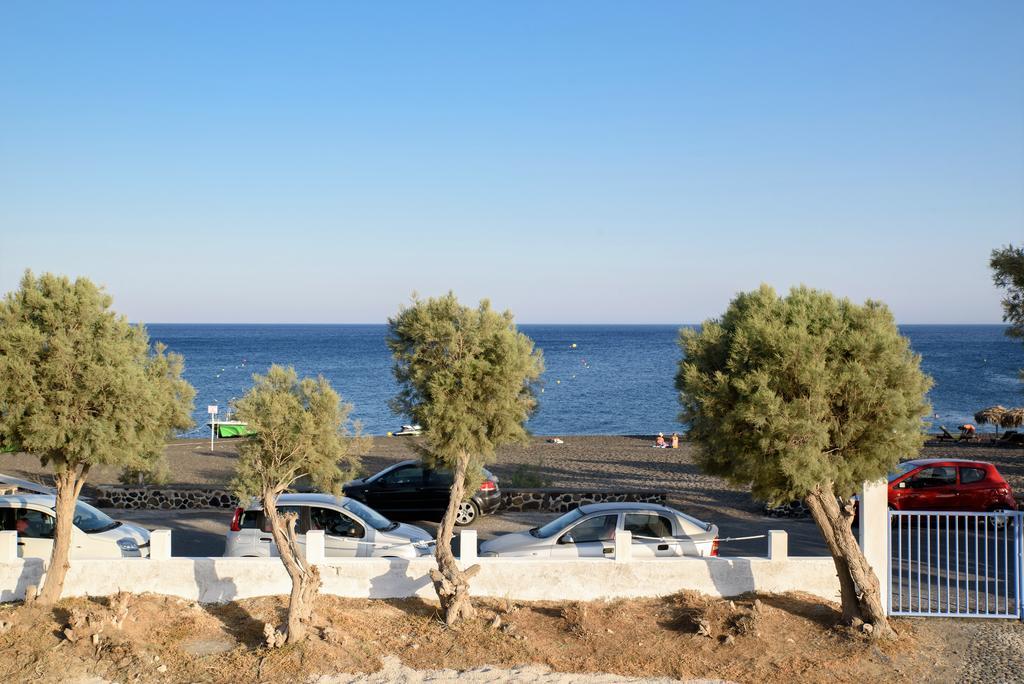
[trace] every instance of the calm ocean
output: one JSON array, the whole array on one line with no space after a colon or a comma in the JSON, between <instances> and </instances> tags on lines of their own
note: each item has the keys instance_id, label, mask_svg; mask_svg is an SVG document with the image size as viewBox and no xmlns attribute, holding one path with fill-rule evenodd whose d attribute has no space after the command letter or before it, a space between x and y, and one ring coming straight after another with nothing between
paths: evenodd
<instances>
[{"instance_id":1,"label":"calm ocean","mask_svg":"<svg viewBox=\"0 0 1024 684\"><path fill-rule=\"evenodd\" d=\"M677 401L673 381L680 353L676 343L678 326L590 325L521 325L520 330L532 337L543 351L547 368L538 411L528 424L534 434L651 434L679 430ZM265 372L271 363L293 365L300 375L323 374L346 401L354 404L353 417L363 422L365 432L382 435L408 421L393 415L386 404L396 391L384 338L385 325L235 325L149 324L149 335L185 357L185 377L197 388L195 421L204 426L209 403L223 407L250 388L252 372ZM930 396L937 422L953 429L980 408L993 404L1024 405L1024 385L1018 379L1018 370L1024 366L1024 346L1004 336L1002 325L918 325L901 327L922 359L923 369L936 380ZM203 435L205 429L199 426L190 435Z\"/></svg>"}]
</instances>

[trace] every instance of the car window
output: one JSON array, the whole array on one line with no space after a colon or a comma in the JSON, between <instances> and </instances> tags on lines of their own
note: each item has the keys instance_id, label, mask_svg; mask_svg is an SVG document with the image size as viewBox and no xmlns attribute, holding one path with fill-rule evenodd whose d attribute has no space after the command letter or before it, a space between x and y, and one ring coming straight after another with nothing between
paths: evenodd
<instances>
[{"instance_id":1,"label":"car window","mask_svg":"<svg viewBox=\"0 0 1024 684\"><path fill-rule=\"evenodd\" d=\"M0 508L0 531L15 531L15 524L14 509L12 508L2 507L4 508Z\"/></svg>"},{"instance_id":2,"label":"car window","mask_svg":"<svg viewBox=\"0 0 1024 684\"><path fill-rule=\"evenodd\" d=\"M935 466L923 468L921 471L908 478L908 482L911 487L924 488L954 485L956 481L956 468L952 466Z\"/></svg>"},{"instance_id":3,"label":"car window","mask_svg":"<svg viewBox=\"0 0 1024 684\"><path fill-rule=\"evenodd\" d=\"M670 520L664 516L652 514L625 514L624 529L630 531L634 538L640 537L653 538L672 538L672 525Z\"/></svg>"},{"instance_id":4,"label":"car window","mask_svg":"<svg viewBox=\"0 0 1024 684\"><path fill-rule=\"evenodd\" d=\"M305 524L302 513L303 506L277 506L278 514L282 516L288 513L295 513L298 517L296 524L296 529L297 533L305 533ZM271 525L269 519L262 510L257 513L259 513L260 529L264 532L271 533Z\"/></svg>"},{"instance_id":5,"label":"car window","mask_svg":"<svg viewBox=\"0 0 1024 684\"><path fill-rule=\"evenodd\" d=\"M888 481L891 482L905 475L918 466L912 463L902 463L897 465L893 472L889 473L888 477Z\"/></svg>"},{"instance_id":6,"label":"car window","mask_svg":"<svg viewBox=\"0 0 1024 684\"><path fill-rule=\"evenodd\" d=\"M365 528L353 519L337 510L319 507L310 507L310 521L309 530L322 530L328 535L338 537L347 537L362 538L365 534Z\"/></svg>"},{"instance_id":7,"label":"car window","mask_svg":"<svg viewBox=\"0 0 1024 684\"><path fill-rule=\"evenodd\" d=\"M393 523L387 518L371 508L353 499L349 499L342 507L346 510L352 513L366 523L378 530L387 530L398 525Z\"/></svg>"},{"instance_id":8,"label":"car window","mask_svg":"<svg viewBox=\"0 0 1024 684\"><path fill-rule=\"evenodd\" d=\"M536 529L536 536L542 538L547 538L559 532L573 522L581 518L584 514L577 508L567 513Z\"/></svg>"},{"instance_id":9,"label":"car window","mask_svg":"<svg viewBox=\"0 0 1024 684\"><path fill-rule=\"evenodd\" d=\"M51 515L40 511L29 509L17 509L14 514L15 520L15 528L20 536L31 538L53 539L56 519Z\"/></svg>"},{"instance_id":10,"label":"car window","mask_svg":"<svg viewBox=\"0 0 1024 684\"><path fill-rule=\"evenodd\" d=\"M969 484L979 482L985 479L986 475L986 471L982 468L970 467L960 467L960 480L961 484Z\"/></svg>"},{"instance_id":11,"label":"car window","mask_svg":"<svg viewBox=\"0 0 1024 684\"><path fill-rule=\"evenodd\" d=\"M101 511L86 503L80 501L76 503L74 512L73 523L80 530L87 533L97 533L112 529L119 526L120 524Z\"/></svg>"},{"instance_id":12,"label":"car window","mask_svg":"<svg viewBox=\"0 0 1024 684\"><path fill-rule=\"evenodd\" d=\"M382 478L382 482L392 485L402 485L419 484L423 482L423 468L419 465L408 465L397 468L386 475Z\"/></svg>"},{"instance_id":13,"label":"car window","mask_svg":"<svg viewBox=\"0 0 1024 684\"><path fill-rule=\"evenodd\" d=\"M445 470L429 470L425 472L425 479L428 484L432 486L450 488L454 480L453 474L449 471Z\"/></svg>"},{"instance_id":14,"label":"car window","mask_svg":"<svg viewBox=\"0 0 1024 684\"><path fill-rule=\"evenodd\" d=\"M597 516L584 520L567 532L572 536L573 543L581 543L613 540L617 521L617 515L611 515Z\"/></svg>"}]
</instances>

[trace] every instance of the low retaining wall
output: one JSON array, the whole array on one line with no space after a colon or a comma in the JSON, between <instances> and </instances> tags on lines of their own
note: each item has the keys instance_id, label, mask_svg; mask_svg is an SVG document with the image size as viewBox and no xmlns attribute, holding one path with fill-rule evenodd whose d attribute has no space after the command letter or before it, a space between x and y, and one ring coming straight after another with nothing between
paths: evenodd
<instances>
[{"instance_id":1,"label":"low retaining wall","mask_svg":"<svg viewBox=\"0 0 1024 684\"><path fill-rule=\"evenodd\" d=\"M471 580L471 595L520 600L585 600L663 596L690 589L714 596L735 596L754 591L772 593L802 591L835 601L839 599L839 587L832 558L791 558L781 561L758 558L689 558L619 562L609 559L557 560L479 559L480 573ZM64 596L106 596L121 592L163 594L208 603L270 595L288 595L292 584L279 559L211 558L173 558L166 560L133 559L71 562L65 582ZM386 559L331 559L319 564L322 582L321 593L354 598L436 598L428 573L436 565L431 557L409 561ZM0 563L0 601L21 600L28 585L40 585L44 565L39 559Z\"/></svg>"},{"instance_id":2,"label":"low retaining wall","mask_svg":"<svg viewBox=\"0 0 1024 684\"><path fill-rule=\"evenodd\" d=\"M232 508L236 506L237 499L232 493L222 488L141 486L134 487L120 486L97 486L96 506L102 508L143 509L167 509Z\"/></svg>"},{"instance_id":3,"label":"low retaining wall","mask_svg":"<svg viewBox=\"0 0 1024 684\"><path fill-rule=\"evenodd\" d=\"M102 508L143 509L165 509L232 508L237 505L237 500L232 493L222 488L142 486L99 486L97 490L96 505ZM588 503L613 502L637 502L666 503L667 493L636 490L598 491L587 489L567 489L545 488L541 489L517 489L503 490L501 496L501 509L511 511L532 511L564 512Z\"/></svg>"},{"instance_id":4,"label":"low retaining wall","mask_svg":"<svg viewBox=\"0 0 1024 684\"><path fill-rule=\"evenodd\" d=\"M664 504L667 499L667 493L636 490L616 491L599 491L584 489L547 489L521 489L503 490L501 496L501 509L511 511L527 511L532 510L556 512L565 512L589 503L616 502L643 502Z\"/></svg>"}]
</instances>

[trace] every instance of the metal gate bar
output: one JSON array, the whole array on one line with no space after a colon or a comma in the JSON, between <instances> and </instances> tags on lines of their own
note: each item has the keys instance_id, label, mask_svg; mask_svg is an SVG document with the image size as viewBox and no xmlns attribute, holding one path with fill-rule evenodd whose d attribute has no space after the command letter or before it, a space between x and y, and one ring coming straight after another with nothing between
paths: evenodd
<instances>
[{"instance_id":1,"label":"metal gate bar","mask_svg":"<svg viewBox=\"0 0 1024 684\"><path fill-rule=\"evenodd\" d=\"M1021 601L1024 541L1024 512L1006 511L984 513L966 512L889 511L889 608L892 615L919 616L938 616L1024 619L1024 608Z\"/></svg>"}]
</instances>

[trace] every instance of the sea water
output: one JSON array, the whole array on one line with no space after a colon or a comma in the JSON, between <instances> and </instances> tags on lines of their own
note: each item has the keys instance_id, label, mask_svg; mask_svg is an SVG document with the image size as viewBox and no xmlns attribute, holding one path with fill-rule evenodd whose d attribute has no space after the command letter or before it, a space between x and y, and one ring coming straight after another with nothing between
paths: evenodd
<instances>
[{"instance_id":1,"label":"sea water","mask_svg":"<svg viewBox=\"0 0 1024 684\"><path fill-rule=\"evenodd\" d=\"M185 378L197 389L194 436L204 435L207 405L218 405L222 417L230 402L242 396L252 385L252 373L264 373L272 363L294 366L301 376L322 374L352 407L351 417L361 422L365 433L378 434L396 430L409 419L392 413L388 404L396 392L384 325L286 325L148 324L150 337L185 357ZM653 434L681 430L674 378L681 354L677 341L679 325L520 325L520 330L531 337L543 352L546 366L538 410L527 424L534 434ZM900 327L922 359L922 367L936 382L929 396L934 412L933 423L954 429L981 408L995 404L1024 406L1024 385L1017 376L1024 363L1024 345L1005 336L1001 325L913 325Z\"/></svg>"}]
</instances>

